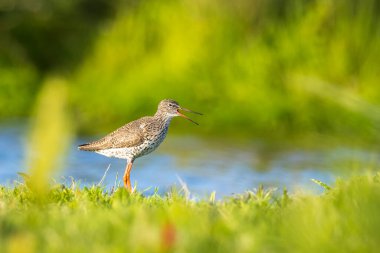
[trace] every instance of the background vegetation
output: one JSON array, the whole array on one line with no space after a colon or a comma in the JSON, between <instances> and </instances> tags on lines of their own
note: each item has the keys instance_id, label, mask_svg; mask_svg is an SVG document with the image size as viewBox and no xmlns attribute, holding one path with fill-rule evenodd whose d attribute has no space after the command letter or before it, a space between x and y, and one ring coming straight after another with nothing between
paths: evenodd
<instances>
[{"instance_id":1,"label":"background vegetation","mask_svg":"<svg viewBox=\"0 0 380 253\"><path fill-rule=\"evenodd\" d=\"M358 137L370 140L378 138L379 109L380 29L380 4L377 0L319 1L308 0L296 1L261 0L217 1L156 0L136 1L73 0L69 2L36 0L32 1L3 1L0 5L1 36L0 41L0 117L4 120L30 115L30 109L45 80L56 74L66 80L68 88L70 113L78 130L82 133L90 134L108 131L128 121L145 114L153 114L158 100L168 97L174 98L185 106L204 112L206 116L202 118L202 127L195 130L217 134L236 133L245 136L324 134ZM193 131L184 124L178 123L173 131L186 132Z\"/></svg>"}]
</instances>

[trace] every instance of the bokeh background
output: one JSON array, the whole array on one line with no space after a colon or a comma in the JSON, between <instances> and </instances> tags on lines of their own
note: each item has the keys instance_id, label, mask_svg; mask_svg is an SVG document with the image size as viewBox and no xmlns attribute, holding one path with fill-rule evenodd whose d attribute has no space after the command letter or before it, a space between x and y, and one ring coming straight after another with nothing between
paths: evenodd
<instances>
[{"instance_id":1,"label":"bokeh background","mask_svg":"<svg viewBox=\"0 0 380 253\"><path fill-rule=\"evenodd\" d=\"M42 0L25 1L2 0L0 4L0 77L0 115L2 121L29 116L37 95L50 76L58 76L67 82L70 113L79 132L88 134L101 133L142 115L154 113L158 100L168 97L176 99L183 105L205 112L206 116L202 120L202 128L195 130L210 134L240 134L248 136L279 135L318 133L378 138L378 132L372 129L379 117L377 108L380 100L379 70L380 66L380 4L377 0L350 1L314 1L310 0L290 1L269 0L207 1L172 0L168 1L117 1L95 0L48 1ZM192 130L183 123L172 129L182 133Z\"/></svg>"},{"instance_id":2,"label":"bokeh background","mask_svg":"<svg viewBox=\"0 0 380 253\"><path fill-rule=\"evenodd\" d=\"M197 119L202 127L194 127L181 120L174 120L171 132L181 136L186 135L210 136L216 139L230 139L229 147L237 139L275 141L279 143L305 140L313 145L322 142L343 142L347 144L377 145L380 135L380 87L379 83L380 63L380 2L376 0L317 0L284 1L280 0L172 0L166 1L108 0L0 0L0 120L5 124L22 125L30 128L29 157L31 168L50 167L75 136L90 136L104 134L140 116L153 114L159 101L164 98L173 98L185 107L203 112L205 116ZM265 155L259 154L262 160L267 161ZM218 156L227 157L230 151Z\"/></svg>"}]
</instances>

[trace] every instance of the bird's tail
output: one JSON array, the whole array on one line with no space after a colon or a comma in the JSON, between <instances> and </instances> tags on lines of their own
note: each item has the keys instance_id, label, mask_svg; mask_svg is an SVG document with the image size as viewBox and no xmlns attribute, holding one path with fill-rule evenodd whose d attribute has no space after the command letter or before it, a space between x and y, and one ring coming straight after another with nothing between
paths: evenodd
<instances>
[{"instance_id":1,"label":"bird's tail","mask_svg":"<svg viewBox=\"0 0 380 253\"><path fill-rule=\"evenodd\" d=\"M78 146L79 151L80 150L87 151L92 151L94 150L92 146L87 143L88 144L82 144Z\"/></svg>"}]
</instances>

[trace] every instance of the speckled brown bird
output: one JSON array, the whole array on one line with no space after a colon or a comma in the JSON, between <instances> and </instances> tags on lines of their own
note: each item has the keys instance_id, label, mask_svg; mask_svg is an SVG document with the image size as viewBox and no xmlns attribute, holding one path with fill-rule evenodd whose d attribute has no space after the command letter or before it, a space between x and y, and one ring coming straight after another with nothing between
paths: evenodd
<instances>
[{"instance_id":1,"label":"speckled brown bird","mask_svg":"<svg viewBox=\"0 0 380 253\"><path fill-rule=\"evenodd\" d=\"M126 124L109 134L99 140L86 144L81 145L77 148L81 150L95 152L106 156L119 158L127 160L127 164L123 178L124 186L127 190L132 191L130 179L130 174L134 160L137 158L150 153L158 147L166 137L170 123L173 117L180 116L198 125L198 124L180 112L180 110L202 115L203 114L181 107L176 101L169 99L165 99L160 102L156 113L152 116L146 116Z\"/></svg>"}]
</instances>

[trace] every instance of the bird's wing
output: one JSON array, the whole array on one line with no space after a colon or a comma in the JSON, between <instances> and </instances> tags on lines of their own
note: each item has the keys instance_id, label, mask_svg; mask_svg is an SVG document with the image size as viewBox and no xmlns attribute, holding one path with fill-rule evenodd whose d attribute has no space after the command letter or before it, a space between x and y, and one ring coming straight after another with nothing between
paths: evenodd
<instances>
[{"instance_id":1,"label":"bird's wing","mask_svg":"<svg viewBox=\"0 0 380 253\"><path fill-rule=\"evenodd\" d=\"M139 126L143 124L141 119L134 121L129 123L123 126L111 133L99 140L86 144L79 146L79 149L83 150L92 151L115 148L126 148L141 145L144 141L144 128Z\"/></svg>"}]
</instances>

